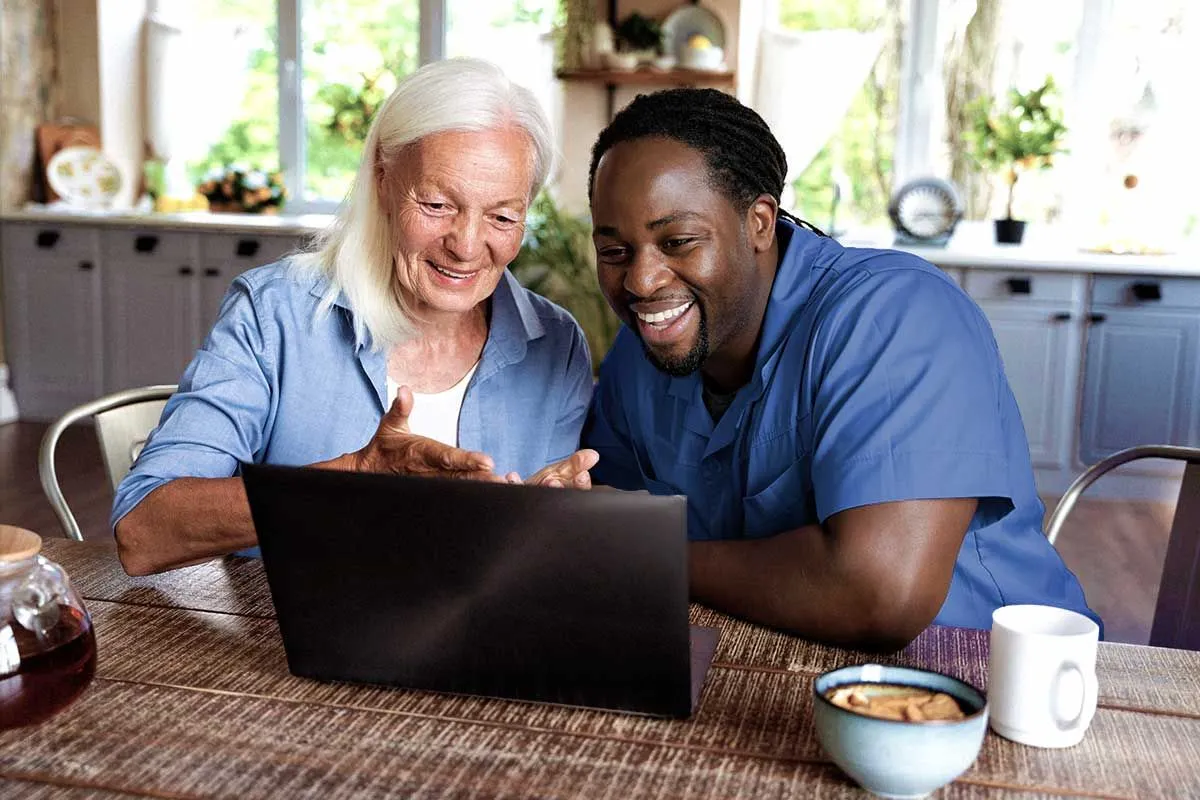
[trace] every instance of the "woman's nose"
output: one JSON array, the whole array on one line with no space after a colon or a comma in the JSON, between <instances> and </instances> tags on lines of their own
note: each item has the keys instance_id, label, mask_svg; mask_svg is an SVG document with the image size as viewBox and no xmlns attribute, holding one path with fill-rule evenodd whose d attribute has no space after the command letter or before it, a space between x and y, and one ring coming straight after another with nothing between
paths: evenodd
<instances>
[{"instance_id":1,"label":"woman's nose","mask_svg":"<svg viewBox=\"0 0 1200 800\"><path fill-rule=\"evenodd\" d=\"M484 245L483 218L478 216L470 214L460 214L456 218L450 230L444 238L444 244L447 250L458 260L464 262L470 262L479 258L483 251Z\"/></svg>"}]
</instances>

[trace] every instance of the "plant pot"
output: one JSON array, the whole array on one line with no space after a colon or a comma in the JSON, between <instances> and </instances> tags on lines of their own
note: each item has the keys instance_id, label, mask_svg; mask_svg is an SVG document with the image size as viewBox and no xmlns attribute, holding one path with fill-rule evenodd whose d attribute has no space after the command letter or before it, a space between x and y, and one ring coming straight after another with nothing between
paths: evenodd
<instances>
[{"instance_id":1,"label":"plant pot","mask_svg":"<svg viewBox=\"0 0 1200 800\"><path fill-rule=\"evenodd\" d=\"M1026 226L1026 221L1007 218L994 220L995 230L995 239L998 244L1021 244Z\"/></svg>"}]
</instances>

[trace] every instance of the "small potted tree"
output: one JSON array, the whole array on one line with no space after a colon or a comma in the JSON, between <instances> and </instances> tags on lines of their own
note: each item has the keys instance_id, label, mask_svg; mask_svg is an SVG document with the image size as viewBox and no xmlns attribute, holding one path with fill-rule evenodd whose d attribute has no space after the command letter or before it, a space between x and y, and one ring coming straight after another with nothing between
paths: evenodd
<instances>
[{"instance_id":1,"label":"small potted tree","mask_svg":"<svg viewBox=\"0 0 1200 800\"><path fill-rule=\"evenodd\" d=\"M995 220L996 242L1008 244L1019 244L1023 238L1026 222L1013 218L1013 207L1016 184L1023 173L1036 169L1050 169L1056 155L1066 152L1063 146L1067 130L1062 120L1062 111L1050 102L1056 92L1053 79L1049 76L1041 87L1023 93L1016 89L1009 90L1007 109L996 109L992 98L982 97L974 104L972 126L966 136L974 158L982 168L1003 173L1008 186L1008 192L1005 218Z\"/></svg>"}]
</instances>

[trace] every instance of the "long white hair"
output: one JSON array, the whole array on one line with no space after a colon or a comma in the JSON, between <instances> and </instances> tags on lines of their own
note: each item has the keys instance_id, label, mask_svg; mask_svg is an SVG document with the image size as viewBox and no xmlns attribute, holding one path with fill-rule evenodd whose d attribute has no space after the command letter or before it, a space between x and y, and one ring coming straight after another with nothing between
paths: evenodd
<instances>
[{"instance_id":1,"label":"long white hair","mask_svg":"<svg viewBox=\"0 0 1200 800\"><path fill-rule=\"evenodd\" d=\"M310 251L293 259L299 269L317 269L329 279L329 287L318 308L318 315L327 314L340 293L344 294L353 314L356 342L380 350L409 339L414 333L413 320L395 284L394 259L399 243L383 209L378 184L380 167L386 174L407 146L427 136L445 131L479 131L514 125L528 134L532 145L534 165L530 199L544 184L554 164L553 132L545 113L531 91L510 81L498 66L480 59L460 58L432 62L401 80L373 119L354 182L332 225L316 237Z\"/></svg>"}]
</instances>

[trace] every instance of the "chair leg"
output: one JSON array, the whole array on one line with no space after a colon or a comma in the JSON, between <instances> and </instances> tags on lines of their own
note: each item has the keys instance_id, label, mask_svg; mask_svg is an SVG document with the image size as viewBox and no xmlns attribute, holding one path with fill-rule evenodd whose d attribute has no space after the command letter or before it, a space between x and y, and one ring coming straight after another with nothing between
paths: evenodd
<instances>
[{"instance_id":1,"label":"chair leg","mask_svg":"<svg viewBox=\"0 0 1200 800\"><path fill-rule=\"evenodd\" d=\"M1188 463L1184 473L1168 545L1149 643L1154 646L1193 650L1200 650L1200 463Z\"/></svg>"}]
</instances>

